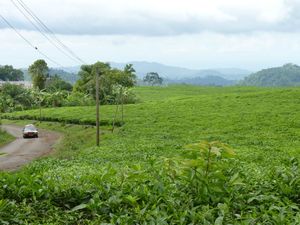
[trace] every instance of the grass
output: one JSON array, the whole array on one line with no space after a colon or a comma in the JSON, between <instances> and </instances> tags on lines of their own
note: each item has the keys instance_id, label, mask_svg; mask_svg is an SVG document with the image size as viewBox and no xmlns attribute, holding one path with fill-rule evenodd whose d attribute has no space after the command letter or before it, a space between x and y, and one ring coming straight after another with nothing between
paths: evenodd
<instances>
[{"instance_id":1,"label":"grass","mask_svg":"<svg viewBox=\"0 0 300 225\"><path fill-rule=\"evenodd\" d=\"M8 132L2 131L0 128L0 147L14 140L14 137L7 133Z\"/></svg>"},{"instance_id":2,"label":"grass","mask_svg":"<svg viewBox=\"0 0 300 225\"><path fill-rule=\"evenodd\" d=\"M0 185L7 187L0 192L3 207L0 202L0 216L11 222L15 217L30 223L64 223L68 224L81 223L99 224L101 222L116 224L186 224L190 223L213 224L297 224L300 220L299 208L300 198L300 178L298 164L300 157L300 97L300 88L269 88L233 87L229 88L211 87L172 86L170 87L141 87L134 90L141 100L139 104L125 106L125 124L113 134L109 131L109 122L102 126L101 147L94 147L94 127L43 122L41 126L62 132L66 135L53 156L36 161L15 174L3 173L0 177ZM198 158L190 162L191 166L188 170L185 164L188 154L183 146L205 140L210 142L217 141L230 145L236 152L235 159L217 159L210 175L196 177L201 174L209 163ZM94 107L43 108L43 117L53 121L94 121L95 115ZM112 121L115 106L102 106L101 111L102 120ZM39 114L37 110L6 114L7 118L17 119ZM16 208L15 213L10 216L5 213Z\"/></svg>"}]
</instances>

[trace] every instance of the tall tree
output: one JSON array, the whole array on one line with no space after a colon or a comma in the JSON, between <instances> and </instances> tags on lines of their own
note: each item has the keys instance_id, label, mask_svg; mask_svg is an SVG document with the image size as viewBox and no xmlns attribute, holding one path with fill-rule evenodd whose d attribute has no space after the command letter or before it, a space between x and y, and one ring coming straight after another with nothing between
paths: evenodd
<instances>
[{"instance_id":1,"label":"tall tree","mask_svg":"<svg viewBox=\"0 0 300 225\"><path fill-rule=\"evenodd\" d=\"M123 71L124 71L123 82L122 86L123 85L125 87L131 87L135 85L136 81L136 76L135 72L136 72L134 68L133 69L133 64L126 64Z\"/></svg>"},{"instance_id":2,"label":"tall tree","mask_svg":"<svg viewBox=\"0 0 300 225\"><path fill-rule=\"evenodd\" d=\"M97 68L100 76L100 98L103 103L115 103L116 97L113 92L113 87L116 85L120 85L126 87L130 87L134 86L135 82L135 76L132 66L127 67L127 69L124 68L124 70L112 69L109 64L100 62L90 65L85 65L81 66L81 69L78 74L80 78L73 87L75 91L81 92L92 95L95 98L95 78L96 70Z\"/></svg>"},{"instance_id":3,"label":"tall tree","mask_svg":"<svg viewBox=\"0 0 300 225\"><path fill-rule=\"evenodd\" d=\"M133 64L126 64L124 68L124 72L126 73L135 74L136 71L135 70L133 67Z\"/></svg>"},{"instance_id":4,"label":"tall tree","mask_svg":"<svg viewBox=\"0 0 300 225\"><path fill-rule=\"evenodd\" d=\"M160 77L158 73L154 72L151 72L147 73L145 77L143 79L144 82L150 84L151 86L156 85L161 85L163 81L163 78Z\"/></svg>"},{"instance_id":5,"label":"tall tree","mask_svg":"<svg viewBox=\"0 0 300 225\"><path fill-rule=\"evenodd\" d=\"M32 78L33 86L35 88L41 90L45 88L45 84L48 74L49 69L46 62L44 60L40 59L38 60L37 60L30 66L28 71Z\"/></svg>"},{"instance_id":6,"label":"tall tree","mask_svg":"<svg viewBox=\"0 0 300 225\"><path fill-rule=\"evenodd\" d=\"M74 90L76 91L85 93L91 95L95 98L95 94L96 90L95 89L96 75L97 69L101 78L101 86L103 86L103 82L106 80L102 77L111 69L109 64L100 62L96 62L95 64L89 65L82 65L78 75L80 77L77 81L74 86Z\"/></svg>"}]
</instances>

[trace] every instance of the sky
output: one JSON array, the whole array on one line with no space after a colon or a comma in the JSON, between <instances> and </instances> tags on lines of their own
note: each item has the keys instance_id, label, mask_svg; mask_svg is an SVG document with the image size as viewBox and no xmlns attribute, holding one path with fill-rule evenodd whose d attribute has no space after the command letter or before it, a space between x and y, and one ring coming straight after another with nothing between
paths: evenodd
<instances>
[{"instance_id":1,"label":"sky","mask_svg":"<svg viewBox=\"0 0 300 225\"><path fill-rule=\"evenodd\" d=\"M51 67L65 66L73 66L82 64L79 60L62 53L27 20L31 18L21 6L22 2L47 26L64 45L69 47L84 63L93 63L97 61L114 62L145 61L196 69L221 68L240 68L254 71L274 66L280 66L286 63L300 64L300 0L135 0L8 0L0 0L0 14L24 37L34 46L31 46L19 36L0 18L0 65L8 64L17 67L28 67L35 59L44 58ZM47 59L37 51L35 47L52 60ZM50 34L44 33L54 42Z\"/></svg>"}]
</instances>

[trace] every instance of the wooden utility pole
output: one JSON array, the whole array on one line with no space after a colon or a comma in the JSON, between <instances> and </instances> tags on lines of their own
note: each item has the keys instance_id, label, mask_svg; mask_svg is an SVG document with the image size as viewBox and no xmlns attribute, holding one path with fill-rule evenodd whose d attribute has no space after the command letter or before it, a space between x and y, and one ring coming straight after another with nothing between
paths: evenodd
<instances>
[{"instance_id":1,"label":"wooden utility pole","mask_svg":"<svg viewBox=\"0 0 300 225\"><path fill-rule=\"evenodd\" d=\"M96 145L99 146L100 142L100 135L99 124L100 126L99 121L99 72L97 67L96 70L96 131L97 129L96 134Z\"/></svg>"}]
</instances>

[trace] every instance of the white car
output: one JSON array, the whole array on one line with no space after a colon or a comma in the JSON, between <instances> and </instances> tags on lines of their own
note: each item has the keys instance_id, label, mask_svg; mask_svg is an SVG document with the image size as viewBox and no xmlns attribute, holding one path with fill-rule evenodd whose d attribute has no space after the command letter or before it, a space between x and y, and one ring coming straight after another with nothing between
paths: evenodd
<instances>
[{"instance_id":1,"label":"white car","mask_svg":"<svg viewBox=\"0 0 300 225\"><path fill-rule=\"evenodd\" d=\"M30 138L28 137L34 138L38 138L38 131L36 127L32 124L30 124L26 125L23 129L23 138Z\"/></svg>"}]
</instances>

